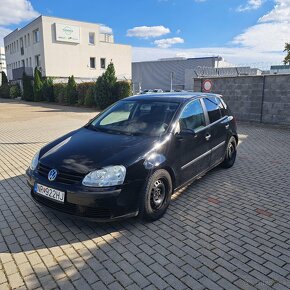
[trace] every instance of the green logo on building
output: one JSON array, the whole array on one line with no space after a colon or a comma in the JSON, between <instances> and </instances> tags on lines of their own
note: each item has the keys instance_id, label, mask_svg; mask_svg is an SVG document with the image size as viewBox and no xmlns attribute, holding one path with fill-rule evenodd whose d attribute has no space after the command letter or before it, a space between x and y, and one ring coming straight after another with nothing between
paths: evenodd
<instances>
[{"instance_id":1,"label":"green logo on building","mask_svg":"<svg viewBox=\"0 0 290 290\"><path fill-rule=\"evenodd\" d=\"M68 35L68 36L72 34L73 32L72 28L71 28L67 26L63 28L63 32L67 35Z\"/></svg>"}]
</instances>

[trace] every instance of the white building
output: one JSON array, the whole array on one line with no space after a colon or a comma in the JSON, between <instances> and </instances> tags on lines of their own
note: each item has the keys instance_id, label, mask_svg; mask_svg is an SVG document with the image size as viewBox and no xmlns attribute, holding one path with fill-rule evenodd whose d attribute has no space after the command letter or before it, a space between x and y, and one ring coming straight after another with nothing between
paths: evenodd
<instances>
[{"instance_id":1,"label":"white building","mask_svg":"<svg viewBox=\"0 0 290 290\"><path fill-rule=\"evenodd\" d=\"M2 79L1 76L1 72L4 71L6 75L7 73L6 68L5 53L4 47L0 47L0 86L1 84Z\"/></svg>"},{"instance_id":2,"label":"white building","mask_svg":"<svg viewBox=\"0 0 290 290\"><path fill-rule=\"evenodd\" d=\"M56 78L59 81L66 81L69 76L74 75L76 81L90 81L94 80L103 73L110 62L114 63L117 79L131 79L131 47L127 45L115 44L113 35L100 33L100 25L96 24L52 17L44 16L40 16L21 29L16 29L4 38L8 80L17 80L21 79L24 71L28 75L32 76L34 68L37 67L41 70L43 76Z\"/></svg>"}]
</instances>

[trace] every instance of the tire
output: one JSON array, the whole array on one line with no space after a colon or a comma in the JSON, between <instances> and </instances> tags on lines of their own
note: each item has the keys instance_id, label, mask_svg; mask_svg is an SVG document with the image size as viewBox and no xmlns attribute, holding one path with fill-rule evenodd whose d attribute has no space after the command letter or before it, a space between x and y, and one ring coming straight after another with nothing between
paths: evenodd
<instances>
[{"instance_id":1,"label":"tire","mask_svg":"<svg viewBox=\"0 0 290 290\"><path fill-rule=\"evenodd\" d=\"M236 140L234 136L232 136L229 140L227 145L225 154L225 158L221 165L224 168L229 168L233 166L235 162L237 153L237 144Z\"/></svg>"},{"instance_id":2,"label":"tire","mask_svg":"<svg viewBox=\"0 0 290 290\"><path fill-rule=\"evenodd\" d=\"M161 169L154 172L149 178L145 186L145 188L141 198L139 214L140 218L147 221L153 221L157 220L162 217L165 213L170 203L172 191L172 182L170 174L165 170Z\"/></svg>"}]
</instances>

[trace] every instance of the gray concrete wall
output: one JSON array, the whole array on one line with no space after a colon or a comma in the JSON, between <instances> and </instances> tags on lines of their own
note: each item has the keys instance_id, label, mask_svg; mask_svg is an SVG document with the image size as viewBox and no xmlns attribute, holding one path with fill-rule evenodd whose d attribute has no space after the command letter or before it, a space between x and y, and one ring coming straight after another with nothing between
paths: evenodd
<instances>
[{"instance_id":1,"label":"gray concrete wall","mask_svg":"<svg viewBox=\"0 0 290 290\"><path fill-rule=\"evenodd\" d=\"M286 75L277 75L255 76L224 77L222 78L210 78L213 84L211 92L221 94L228 103L238 120L247 121L252 121L275 124L285 124L290 125L290 74ZM194 79L194 91L202 91L202 81L205 79Z\"/></svg>"}]
</instances>

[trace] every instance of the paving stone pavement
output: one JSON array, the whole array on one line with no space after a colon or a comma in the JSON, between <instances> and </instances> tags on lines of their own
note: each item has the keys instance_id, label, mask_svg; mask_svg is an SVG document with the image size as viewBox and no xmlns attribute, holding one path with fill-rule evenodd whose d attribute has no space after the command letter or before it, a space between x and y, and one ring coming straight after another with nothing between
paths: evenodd
<instances>
[{"instance_id":1,"label":"paving stone pavement","mask_svg":"<svg viewBox=\"0 0 290 290\"><path fill-rule=\"evenodd\" d=\"M96 113L91 110L81 109L44 104L33 104L0 100L0 289L177 289L290 289L290 130L286 128L268 126L243 124L239 124L240 143L238 149L238 156L235 166L230 170L215 169L191 185L175 194L167 214L160 220L153 223L145 223L135 218L120 222L101 224L90 223L62 216L35 204L31 199L29 189L26 183L25 172L35 152L46 143L67 132L83 125Z\"/></svg>"}]
</instances>

